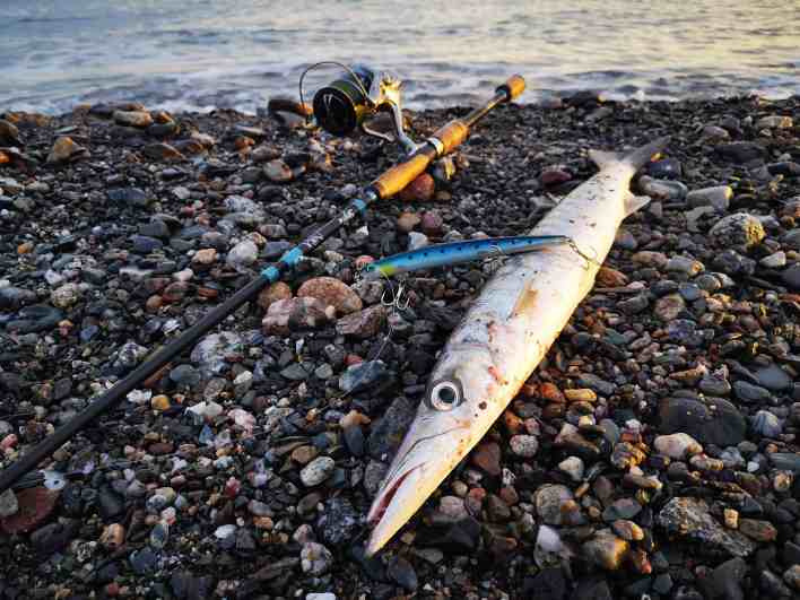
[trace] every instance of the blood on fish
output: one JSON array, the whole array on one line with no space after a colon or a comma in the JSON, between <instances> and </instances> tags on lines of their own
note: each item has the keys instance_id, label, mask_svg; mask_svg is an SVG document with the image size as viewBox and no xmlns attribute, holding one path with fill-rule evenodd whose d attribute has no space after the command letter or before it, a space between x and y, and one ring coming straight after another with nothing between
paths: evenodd
<instances>
[{"instance_id":1,"label":"blood on fish","mask_svg":"<svg viewBox=\"0 0 800 600\"><path fill-rule=\"evenodd\" d=\"M503 377L501 372L493 365L488 367L488 372L499 384L503 385L507 385L507 380Z\"/></svg>"}]
</instances>

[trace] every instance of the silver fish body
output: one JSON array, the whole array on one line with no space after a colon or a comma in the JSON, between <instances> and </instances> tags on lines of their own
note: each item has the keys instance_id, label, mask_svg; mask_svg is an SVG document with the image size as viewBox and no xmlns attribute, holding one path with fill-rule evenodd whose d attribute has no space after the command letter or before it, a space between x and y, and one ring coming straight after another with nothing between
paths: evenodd
<instances>
[{"instance_id":1,"label":"silver fish body","mask_svg":"<svg viewBox=\"0 0 800 600\"><path fill-rule=\"evenodd\" d=\"M591 290L597 271L610 250L622 220L648 202L632 195L628 186L636 171L666 146L667 140L662 138L623 157L598 151L590 154L602 170L569 194L539 222L529 235L563 235L575 242L509 258L488 282L458 328L452 334L433 369L424 398L371 507L367 520L373 527L367 548L369 554L379 551L410 518L492 426L548 351L585 295Z\"/></svg>"}]
</instances>

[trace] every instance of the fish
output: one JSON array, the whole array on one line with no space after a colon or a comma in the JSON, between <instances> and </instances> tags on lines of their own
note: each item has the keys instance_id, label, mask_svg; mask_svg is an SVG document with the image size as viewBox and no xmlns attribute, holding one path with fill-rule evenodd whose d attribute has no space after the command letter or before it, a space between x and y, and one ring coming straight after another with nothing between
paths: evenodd
<instances>
[{"instance_id":1,"label":"fish","mask_svg":"<svg viewBox=\"0 0 800 600\"><path fill-rule=\"evenodd\" d=\"M505 256L533 251L555 245L572 243L568 237L560 235L556 236L517 236L479 239L438 244L407 252L397 254L366 264L359 273L359 277L368 280L392 276L408 272L444 266L448 266L495 256Z\"/></svg>"},{"instance_id":2,"label":"fish","mask_svg":"<svg viewBox=\"0 0 800 600\"><path fill-rule=\"evenodd\" d=\"M366 517L371 530L366 548L367 555L374 555L405 525L441 483L484 436L537 367L568 322L575 309L592 288L599 268L611 249L621 221L646 205L650 198L633 196L629 185L636 172L666 148L669 139L664 137L624 155L590 149L589 156L601 170L566 196L529 232L531 236L567 235L574 244L553 247L544 252L523 253L507 259L481 291L445 345L429 377L425 392L411 425L393 459Z\"/></svg>"}]
</instances>

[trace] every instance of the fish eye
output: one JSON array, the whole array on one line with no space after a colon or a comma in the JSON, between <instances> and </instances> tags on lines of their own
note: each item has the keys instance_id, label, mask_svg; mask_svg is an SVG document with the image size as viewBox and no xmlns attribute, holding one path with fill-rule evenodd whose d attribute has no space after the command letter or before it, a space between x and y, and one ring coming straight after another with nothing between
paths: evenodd
<instances>
[{"instance_id":1,"label":"fish eye","mask_svg":"<svg viewBox=\"0 0 800 600\"><path fill-rule=\"evenodd\" d=\"M452 381L440 381L432 386L430 393L428 397L430 406L435 409L441 411L446 411L450 410L459 404L463 400L460 387L458 384Z\"/></svg>"}]
</instances>

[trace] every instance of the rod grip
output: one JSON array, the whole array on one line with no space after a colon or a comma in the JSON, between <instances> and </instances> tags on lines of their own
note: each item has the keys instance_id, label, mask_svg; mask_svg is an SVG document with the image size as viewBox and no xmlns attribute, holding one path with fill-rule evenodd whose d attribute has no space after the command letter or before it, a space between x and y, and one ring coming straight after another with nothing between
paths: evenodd
<instances>
[{"instance_id":1,"label":"rod grip","mask_svg":"<svg viewBox=\"0 0 800 600\"><path fill-rule=\"evenodd\" d=\"M434 133L433 137L439 140L443 147L441 153L442 156L448 154L465 141L469 133L469 127L463 122L459 120L453 120L442 127Z\"/></svg>"},{"instance_id":2,"label":"rod grip","mask_svg":"<svg viewBox=\"0 0 800 600\"><path fill-rule=\"evenodd\" d=\"M393 167L385 172L372 183L372 187L376 190L381 199L386 199L393 196L401 191L415 179L425 171L433 158L424 153L421 153Z\"/></svg>"},{"instance_id":3,"label":"rod grip","mask_svg":"<svg viewBox=\"0 0 800 600\"><path fill-rule=\"evenodd\" d=\"M526 85L524 78L520 75L513 75L507 79L505 83L497 88L496 92L505 92L507 96L506 102L510 102L515 100L524 92Z\"/></svg>"}]
</instances>

